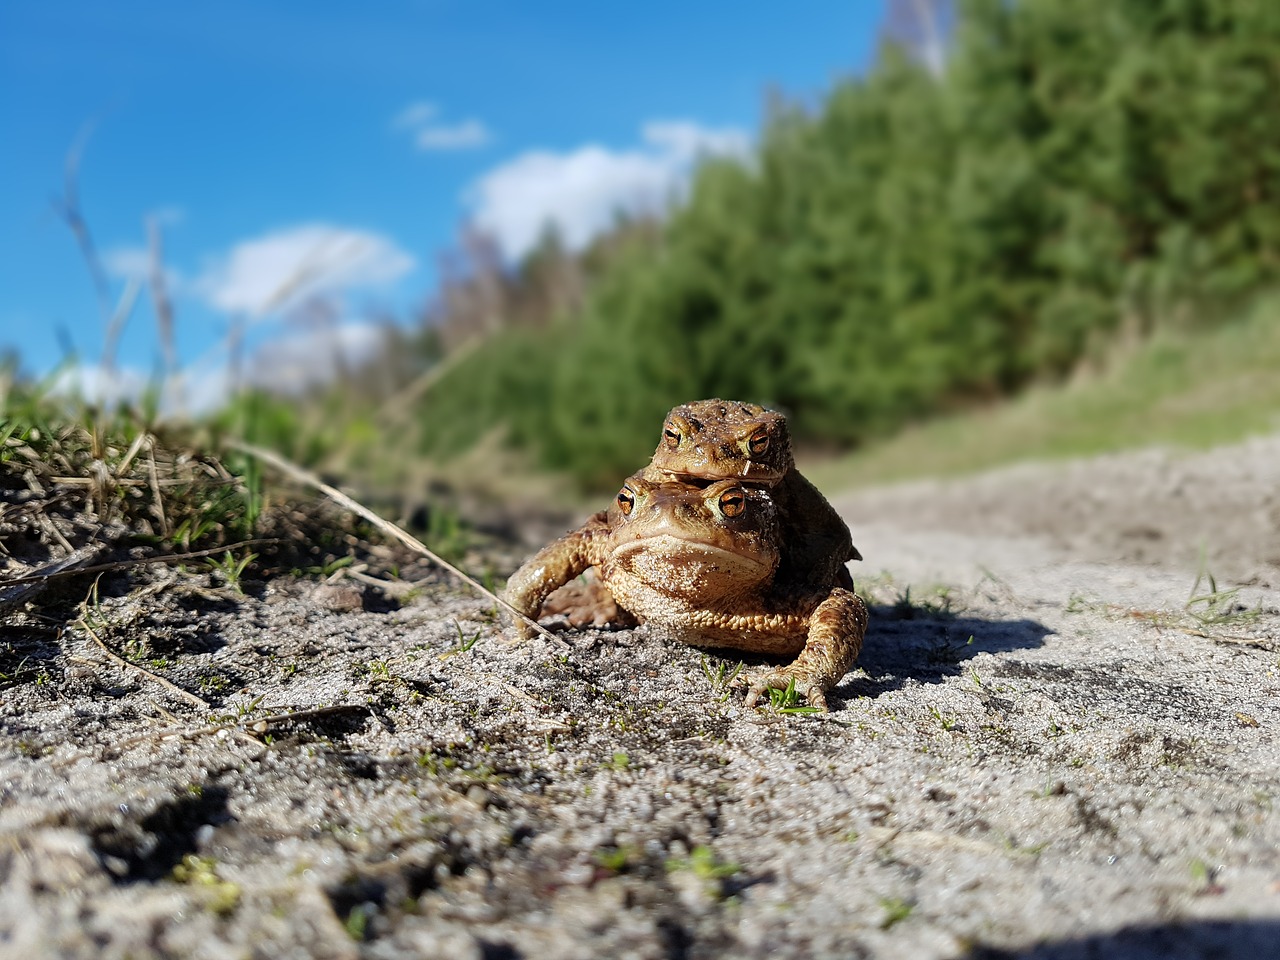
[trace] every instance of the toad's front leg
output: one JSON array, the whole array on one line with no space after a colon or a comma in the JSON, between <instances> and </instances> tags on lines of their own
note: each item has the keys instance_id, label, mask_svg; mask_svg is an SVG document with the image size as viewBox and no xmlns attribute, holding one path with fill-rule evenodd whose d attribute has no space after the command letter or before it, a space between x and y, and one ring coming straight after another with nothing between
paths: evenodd
<instances>
[{"instance_id":1,"label":"toad's front leg","mask_svg":"<svg viewBox=\"0 0 1280 960\"><path fill-rule=\"evenodd\" d=\"M852 591L836 586L811 615L806 643L798 656L791 664L751 676L746 700L747 706L754 706L768 688L785 689L794 681L796 691L804 696L809 705L825 711L827 707L825 693L836 686L856 661L864 639L868 621L868 613L864 602Z\"/></svg>"},{"instance_id":2,"label":"toad's front leg","mask_svg":"<svg viewBox=\"0 0 1280 960\"><path fill-rule=\"evenodd\" d=\"M542 549L516 571L508 581L504 594L504 600L529 619L536 620L548 595L602 560L603 543L608 536L607 513L602 511L594 515L579 528L565 535ZM530 639L536 632L527 622L516 620L516 630L521 639Z\"/></svg>"}]
</instances>

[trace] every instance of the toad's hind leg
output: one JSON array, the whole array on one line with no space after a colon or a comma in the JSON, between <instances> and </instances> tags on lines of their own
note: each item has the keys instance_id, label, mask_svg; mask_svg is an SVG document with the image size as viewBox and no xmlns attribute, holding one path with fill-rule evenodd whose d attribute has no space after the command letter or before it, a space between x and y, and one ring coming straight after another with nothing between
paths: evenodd
<instances>
[{"instance_id":1,"label":"toad's hind leg","mask_svg":"<svg viewBox=\"0 0 1280 960\"><path fill-rule=\"evenodd\" d=\"M825 693L835 687L853 665L861 649L868 622L868 612L864 603L854 592L836 586L818 606L810 618L809 629L804 648L792 663L751 677L746 703L752 707L769 688L785 689L794 681L796 691L804 696L809 705L825 711L827 707Z\"/></svg>"}]
</instances>

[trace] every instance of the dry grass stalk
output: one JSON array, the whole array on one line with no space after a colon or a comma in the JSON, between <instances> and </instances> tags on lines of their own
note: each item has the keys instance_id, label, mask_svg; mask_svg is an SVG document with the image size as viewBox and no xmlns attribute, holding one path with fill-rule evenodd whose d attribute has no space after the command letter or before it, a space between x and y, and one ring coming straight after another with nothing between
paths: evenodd
<instances>
[{"instance_id":1,"label":"dry grass stalk","mask_svg":"<svg viewBox=\"0 0 1280 960\"><path fill-rule=\"evenodd\" d=\"M112 661L125 669L134 671L161 685L186 701L207 711L212 707L208 702L150 671L121 657L109 648L87 622L86 607L82 604L81 615L73 626L83 630Z\"/></svg>"},{"instance_id":2,"label":"dry grass stalk","mask_svg":"<svg viewBox=\"0 0 1280 960\"><path fill-rule=\"evenodd\" d=\"M293 711L240 721L212 724L200 727L166 728L124 740L118 745L123 748L146 742L181 737L190 738L213 735L229 731L253 743L261 745L254 735L266 733L270 727L292 722L316 719L353 712L364 712L366 708L353 704L339 704L325 707Z\"/></svg>"},{"instance_id":3,"label":"dry grass stalk","mask_svg":"<svg viewBox=\"0 0 1280 960\"><path fill-rule=\"evenodd\" d=\"M67 564L76 557L66 557L29 575L3 580L3 588L23 584L42 583L61 577L105 572L137 566L160 564L177 564L190 560L228 553L244 547L276 543L277 539L264 539L247 540L207 549L182 553L140 558L134 558L89 566L77 567ZM97 544L95 554L100 552L107 544Z\"/></svg>"},{"instance_id":4,"label":"dry grass stalk","mask_svg":"<svg viewBox=\"0 0 1280 960\"><path fill-rule=\"evenodd\" d=\"M309 472L266 449L242 442L228 440L227 446L263 461L300 482L319 490L339 504L355 513L388 535L424 556L506 610L520 620L528 624L542 636L561 648L567 649L568 645L534 620L528 617L459 568L445 560L402 528L384 519L366 507Z\"/></svg>"}]
</instances>

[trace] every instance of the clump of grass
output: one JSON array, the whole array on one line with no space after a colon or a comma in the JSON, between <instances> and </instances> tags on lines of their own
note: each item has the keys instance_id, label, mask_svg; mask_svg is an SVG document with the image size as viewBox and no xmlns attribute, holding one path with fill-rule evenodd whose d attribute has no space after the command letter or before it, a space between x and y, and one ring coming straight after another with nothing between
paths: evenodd
<instances>
[{"instance_id":1,"label":"clump of grass","mask_svg":"<svg viewBox=\"0 0 1280 960\"><path fill-rule=\"evenodd\" d=\"M954 713L944 714L937 705L931 705L929 709L930 714L938 723L944 731L949 732L955 729L958 722L958 718Z\"/></svg>"},{"instance_id":2,"label":"clump of grass","mask_svg":"<svg viewBox=\"0 0 1280 960\"><path fill-rule=\"evenodd\" d=\"M464 635L463 631L459 623L455 619L454 623L458 638L458 644L439 656L442 659L471 651L479 640L481 635L481 631L477 630L469 636Z\"/></svg>"},{"instance_id":3,"label":"clump of grass","mask_svg":"<svg viewBox=\"0 0 1280 960\"><path fill-rule=\"evenodd\" d=\"M785 715L822 713L821 708L803 704L796 688L796 682L794 677L790 677L785 689L771 687L767 688L770 708L777 713Z\"/></svg>"},{"instance_id":4,"label":"clump of grass","mask_svg":"<svg viewBox=\"0 0 1280 960\"><path fill-rule=\"evenodd\" d=\"M220 575L229 587L242 595L241 580L245 571L257 558L257 554L250 552L237 559L232 552L228 551L220 559L206 558L206 564Z\"/></svg>"},{"instance_id":5,"label":"clump of grass","mask_svg":"<svg viewBox=\"0 0 1280 960\"><path fill-rule=\"evenodd\" d=\"M31 390L12 390L3 398L3 424L0 428L0 484L28 490L29 513L44 539L61 540L64 548L79 535L72 518L127 531L132 535L185 550L197 546L213 546L250 538L263 501L262 486L228 469L220 458L200 450L194 436L161 429L147 411L123 406L110 411L66 402Z\"/></svg>"},{"instance_id":6,"label":"clump of grass","mask_svg":"<svg viewBox=\"0 0 1280 960\"><path fill-rule=\"evenodd\" d=\"M1205 554L1202 548L1198 572L1185 605L1185 612L1204 627L1241 624L1256 621L1262 612L1257 608L1247 608L1239 603L1239 588L1221 590L1212 572L1208 570ZM1207 586L1207 592L1200 592L1202 586Z\"/></svg>"},{"instance_id":7,"label":"clump of grass","mask_svg":"<svg viewBox=\"0 0 1280 960\"><path fill-rule=\"evenodd\" d=\"M604 847L597 849L593 855L593 859L599 867L610 874L617 875L628 871L635 864L642 862L643 858L643 852L635 846L625 843L618 846Z\"/></svg>"},{"instance_id":8,"label":"clump of grass","mask_svg":"<svg viewBox=\"0 0 1280 960\"><path fill-rule=\"evenodd\" d=\"M707 894L716 899L723 899L728 893L727 884L743 870L740 865L720 859L710 847L703 845L698 845L691 850L688 857L672 858L666 862L667 873L689 871L700 881Z\"/></svg>"},{"instance_id":9,"label":"clump of grass","mask_svg":"<svg viewBox=\"0 0 1280 960\"><path fill-rule=\"evenodd\" d=\"M29 665L31 660L30 656L24 656L14 664L10 666L0 661L0 690L13 686L36 674L35 668ZM10 653L13 649L12 645L6 645L4 653Z\"/></svg>"},{"instance_id":10,"label":"clump of grass","mask_svg":"<svg viewBox=\"0 0 1280 960\"><path fill-rule=\"evenodd\" d=\"M1225 888L1218 882L1217 878L1221 868L1213 865L1201 858L1194 858L1189 865L1189 871L1192 881L1193 890L1196 896L1221 894Z\"/></svg>"},{"instance_id":11,"label":"clump of grass","mask_svg":"<svg viewBox=\"0 0 1280 960\"><path fill-rule=\"evenodd\" d=\"M731 694L733 685L743 670L744 664L741 660L731 667L727 661L721 661L713 668L710 662L710 658L704 654L701 659L701 665L704 675L713 689L720 694L722 700L727 699Z\"/></svg>"},{"instance_id":12,"label":"clump of grass","mask_svg":"<svg viewBox=\"0 0 1280 960\"><path fill-rule=\"evenodd\" d=\"M269 482L260 457L221 435L218 425L161 425L155 410L125 405L104 409L52 394L47 385L15 384L0 371L0 488L19 492L20 507L0 517L0 534L17 565L12 570L18 581L0 593L0 607L28 600L59 576L158 562L180 563L212 555L208 569L230 589L238 592L251 567L267 575L276 570L311 570L326 576L361 560L374 531L363 518L342 514L289 476ZM455 515L434 511L449 547L459 553L471 545L470 532ZM154 553L125 560L110 556L112 549L128 544L152 546ZM267 545L256 553L244 552L252 544Z\"/></svg>"},{"instance_id":13,"label":"clump of grass","mask_svg":"<svg viewBox=\"0 0 1280 960\"><path fill-rule=\"evenodd\" d=\"M883 897L878 900L884 912L880 922L880 929L887 930L910 916L915 906L909 901L896 897Z\"/></svg>"},{"instance_id":14,"label":"clump of grass","mask_svg":"<svg viewBox=\"0 0 1280 960\"><path fill-rule=\"evenodd\" d=\"M361 903L355 905L348 915L344 923L344 928L349 937L356 942L363 942L367 936L369 920L376 912L376 906L371 903Z\"/></svg>"},{"instance_id":15,"label":"clump of grass","mask_svg":"<svg viewBox=\"0 0 1280 960\"><path fill-rule=\"evenodd\" d=\"M221 878L218 873L216 859L189 854L173 868L171 879L176 883L205 889L209 895L208 905L210 910L218 916L227 916L234 912L240 903L241 891L239 885Z\"/></svg>"},{"instance_id":16,"label":"clump of grass","mask_svg":"<svg viewBox=\"0 0 1280 960\"><path fill-rule=\"evenodd\" d=\"M896 598L893 603L893 612L896 618L905 620L920 619L951 619L955 615L952 609L952 589L945 586L938 586L922 599L918 596L913 598L911 586L909 584Z\"/></svg>"}]
</instances>

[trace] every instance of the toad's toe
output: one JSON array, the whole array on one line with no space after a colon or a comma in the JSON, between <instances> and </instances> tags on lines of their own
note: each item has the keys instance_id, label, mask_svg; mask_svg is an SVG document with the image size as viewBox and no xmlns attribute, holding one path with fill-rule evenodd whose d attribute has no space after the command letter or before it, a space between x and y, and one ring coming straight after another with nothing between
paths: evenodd
<instances>
[{"instance_id":1,"label":"toad's toe","mask_svg":"<svg viewBox=\"0 0 1280 960\"><path fill-rule=\"evenodd\" d=\"M749 686L744 703L749 707L755 707L759 701L770 690L785 691L794 684L794 692L804 698L807 705L823 712L828 712L825 692L820 684L798 672L783 668L755 675L748 679Z\"/></svg>"}]
</instances>

